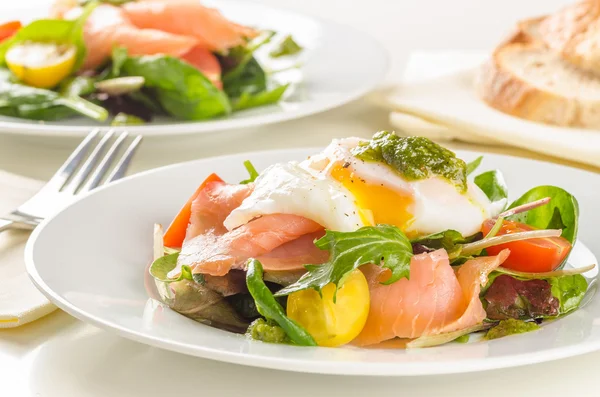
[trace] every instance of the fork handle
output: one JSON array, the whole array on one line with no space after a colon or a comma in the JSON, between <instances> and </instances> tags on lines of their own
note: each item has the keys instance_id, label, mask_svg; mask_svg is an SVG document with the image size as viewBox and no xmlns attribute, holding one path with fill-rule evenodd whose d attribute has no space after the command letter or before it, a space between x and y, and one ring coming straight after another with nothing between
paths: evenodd
<instances>
[{"instance_id":1,"label":"fork handle","mask_svg":"<svg viewBox=\"0 0 600 397\"><path fill-rule=\"evenodd\" d=\"M15 222L11 220L0 219L0 232L10 229L15 228Z\"/></svg>"},{"instance_id":2,"label":"fork handle","mask_svg":"<svg viewBox=\"0 0 600 397\"><path fill-rule=\"evenodd\" d=\"M19 222L13 220L0 218L0 232L11 229L28 230L32 230L36 226L26 223Z\"/></svg>"}]
</instances>

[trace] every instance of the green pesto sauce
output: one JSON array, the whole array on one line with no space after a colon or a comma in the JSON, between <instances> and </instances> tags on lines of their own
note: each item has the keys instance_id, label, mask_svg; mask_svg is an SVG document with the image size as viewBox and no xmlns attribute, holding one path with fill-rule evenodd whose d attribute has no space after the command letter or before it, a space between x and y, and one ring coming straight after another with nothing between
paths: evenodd
<instances>
[{"instance_id":1,"label":"green pesto sauce","mask_svg":"<svg viewBox=\"0 0 600 397\"><path fill-rule=\"evenodd\" d=\"M490 340L495 339L514 334L524 333L536 330L540 328L539 325L534 322L527 322L511 318L511 319L504 320L500 321L498 325L490 329L487 333L485 337Z\"/></svg>"},{"instance_id":2,"label":"green pesto sauce","mask_svg":"<svg viewBox=\"0 0 600 397\"><path fill-rule=\"evenodd\" d=\"M455 153L423 137L401 137L391 132L382 131L375 134L371 140L360 144L352 152L355 157L365 161L375 161L384 163L408 179L413 180L424 179L435 175L444 177L455 185L460 192L464 193L467 189L467 167L464 161L456 157Z\"/></svg>"},{"instance_id":3,"label":"green pesto sauce","mask_svg":"<svg viewBox=\"0 0 600 397\"><path fill-rule=\"evenodd\" d=\"M246 333L246 335L250 336L253 340L258 340L269 343L289 343L290 341L285 332L282 328L273 322L268 321L262 318L260 318L251 323Z\"/></svg>"}]
</instances>

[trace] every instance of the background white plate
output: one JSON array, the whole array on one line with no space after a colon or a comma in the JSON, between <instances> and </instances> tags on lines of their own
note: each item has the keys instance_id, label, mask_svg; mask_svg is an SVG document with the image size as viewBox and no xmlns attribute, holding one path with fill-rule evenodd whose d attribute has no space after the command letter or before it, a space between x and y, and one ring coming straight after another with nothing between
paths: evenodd
<instances>
[{"instance_id":1,"label":"background white plate","mask_svg":"<svg viewBox=\"0 0 600 397\"><path fill-rule=\"evenodd\" d=\"M257 52L257 57L273 70L279 70L296 63L301 63L300 73L296 71L277 74L277 81L298 83L279 104L236 113L223 118L196 122L175 120L168 118L158 119L145 125L128 127L129 132L147 135L167 135L212 132L267 124L294 119L331 109L356 99L375 87L385 77L388 67L388 57L384 48L368 35L352 28L317 18L275 8L250 1L232 0L207 0L202 3L220 9L225 16L237 22L263 29L270 29L282 34L291 34L306 49L298 57L282 58L275 61L267 56L272 47L266 46ZM41 122L0 116L0 132L50 136L82 136L89 132L91 126L100 126L96 122L83 118L77 118L54 122ZM26 20L47 17L49 5L53 2L46 0L34 0L40 6L33 8L29 2L26 9L20 9L18 4L8 1L0 3L0 14L3 20L17 19Z\"/></svg>"},{"instance_id":2,"label":"background white plate","mask_svg":"<svg viewBox=\"0 0 600 397\"><path fill-rule=\"evenodd\" d=\"M244 337L197 323L164 307L148 297L144 284L145 269L151 259L153 222L167 224L189 196L209 173L216 172L225 180L236 182L246 177L242 161L250 158L260 170L272 163L304 158L317 150L296 150L252 153L201 160L162 168L131 177L86 196L35 230L26 250L27 269L34 282L48 298L65 311L82 320L140 342L187 354L241 364L294 371L339 374L376 375L419 375L476 371L541 362L600 349L600 300L597 295L583 308L564 318L544 326L540 331L487 342L448 345L435 348L408 350L392 350L345 348L312 348L277 345L251 341ZM600 219L596 203L600 202L600 192L590 187L600 185L600 175L546 163L498 155L486 155L481 169L499 168L503 170L513 199L535 185L554 184L571 191L579 200L581 212L580 237L597 254L600 250L600 240L597 229ZM578 243L576 265L596 263L595 255ZM458 152L466 160L475 158L476 153ZM595 276L596 269L587 276Z\"/></svg>"},{"instance_id":3,"label":"background white plate","mask_svg":"<svg viewBox=\"0 0 600 397\"><path fill-rule=\"evenodd\" d=\"M409 63L406 77L408 81L400 86L388 99L388 105L399 111L415 115L483 138L489 141L494 141L570 160L600 167L600 131L584 129L552 126L522 119L505 114L490 107L477 96L474 87L475 69L488 56L484 53L459 53L446 56L442 53L435 62L435 56L414 57L414 62ZM445 57L449 61L446 66L442 66L436 72L437 77L416 81L411 81L417 74L418 65L427 70L426 65L445 65L438 60ZM426 70L422 75L428 75Z\"/></svg>"}]
</instances>

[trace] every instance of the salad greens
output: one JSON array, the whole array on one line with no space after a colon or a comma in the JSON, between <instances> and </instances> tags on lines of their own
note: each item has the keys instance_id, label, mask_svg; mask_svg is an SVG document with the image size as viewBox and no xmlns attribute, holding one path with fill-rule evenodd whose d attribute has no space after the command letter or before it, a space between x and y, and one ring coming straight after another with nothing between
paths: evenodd
<instances>
[{"instance_id":1,"label":"salad greens","mask_svg":"<svg viewBox=\"0 0 600 397\"><path fill-rule=\"evenodd\" d=\"M467 170L466 168L467 175L469 175L473 173L480 165L483 159L483 156L479 156L479 157L472 161L468 163L467 164Z\"/></svg>"},{"instance_id":2,"label":"salad greens","mask_svg":"<svg viewBox=\"0 0 600 397\"><path fill-rule=\"evenodd\" d=\"M64 96L85 96L91 94L96 91L95 83L95 79L90 77L80 76L66 78L59 86L59 93Z\"/></svg>"},{"instance_id":3,"label":"salad greens","mask_svg":"<svg viewBox=\"0 0 600 397\"><path fill-rule=\"evenodd\" d=\"M276 58L278 57L294 55L302 51L303 49L293 38L291 35L287 35L281 42L278 47L274 49L270 52L270 56Z\"/></svg>"},{"instance_id":4,"label":"salad greens","mask_svg":"<svg viewBox=\"0 0 600 397\"><path fill-rule=\"evenodd\" d=\"M246 184L254 182L259 175L259 174L253 165L249 160L245 160L243 164L249 174L249 178L240 182L240 184Z\"/></svg>"},{"instance_id":5,"label":"salad greens","mask_svg":"<svg viewBox=\"0 0 600 397\"><path fill-rule=\"evenodd\" d=\"M535 208L529 211L511 216L508 219L524 223L539 229L563 229L562 236L570 242L574 243L577 236L579 212L579 208L577 200L572 195L561 188L553 186L539 186L530 190L509 206L509 209L531 202L547 197L551 198L550 203L546 205Z\"/></svg>"},{"instance_id":6,"label":"salad greens","mask_svg":"<svg viewBox=\"0 0 600 397\"><path fill-rule=\"evenodd\" d=\"M360 144L352 150L353 155L360 159L385 163L408 179L417 180L436 175L444 177L453 183L460 192L465 192L467 188L467 167L465 162L457 157L453 152L423 137L401 137L392 132L382 131L375 134L371 140Z\"/></svg>"},{"instance_id":7,"label":"salad greens","mask_svg":"<svg viewBox=\"0 0 600 397\"><path fill-rule=\"evenodd\" d=\"M83 37L83 28L87 19L97 5L97 2L90 2L85 7L80 17L74 20L65 20L51 19L37 20L22 28L12 37L4 41L0 45L0 64L5 64L5 56L9 48L16 44L30 41L33 42L54 42L62 44L70 44L75 46L77 50L76 59L73 71L78 70L82 65L87 52Z\"/></svg>"},{"instance_id":8,"label":"salad greens","mask_svg":"<svg viewBox=\"0 0 600 397\"><path fill-rule=\"evenodd\" d=\"M474 178L474 183L484 192L491 202L495 202L507 199L508 195L508 191L507 186L502 174L499 170L494 170L485 172L479 175Z\"/></svg>"},{"instance_id":9,"label":"salad greens","mask_svg":"<svg viewBox=\"0 0 600 397\"><path fill-rule=\"evenodd\" d=\"M242 92L238 99L233 101L232 105L234 111L244 110L250 108L263 106L279 102L282 97L290 85L286 84L287 85L282 85L271 90L267 90L252 94L246 91Z\"/></svg>"},{"instance_id":10,"label":"salad greens","mask_svg":"<svg viewBox=\"0 0 600 397\"><path fill-rule=\"evenodd\" d=\"M191 65L179 59L169 56L159 55L127 57L120 70L122 76L142 76L145 80L145 86L151 90L163 109L169 114L178 118L186 120L197 120L210 118L231 113L231 107L227 94L215 87L213 83L197 69Z\"/></svg>"},{"instance_id":11,"label":"salad greens","mask_svg":"<svg viewBox=\"0 0 600 397\"><path fill-rule=\"evenodd\" d=\"M515 334L525 333L527 332L534 331L540 328L539 325L534 322L526 322L522 320L510 319L499 321L499 324L492 328L486 333L485 338L489 340L495 339Z\"/></svg>"},{"instance_id":12,"label":"salad greens","mask_svg":"<svg viewBox=\"0 0 600 397\"><path fill-rule=\"evenodd\" d=\"M177 267L177 260L179 256L179 251L171 254L163 256L155 260L151 265L149 270L151 275L158 281L169 283L184 280L194 280L190 266L183 265L180 274L177 278L172 278L168 276L168 273Z\"/></svg>"},{"instance_id":13,"label":"salad greens","mask_svg":"<svg viewBox=\"0 0 600 397\"><path fill-rule=\"evenodd\" d=\"M420 244L432 250L443 248L452 256L453 253L460 252L462 245L482 239L482 234L478 233L472 236L464 237L457 231L453 230L447 230L445 231L425 236L411 240L411 244Z\"/></svg>"},{"instance_id":14,"label":"salad greens","mask_svg":"<svg viewBox=\"0 0 600 397\"><path fill-rule=\"evenodd\" d=\"M139 125L144 124L144 120L136 116L127 114L123 112L120 112L114 117L111 123L111 126L124 126Z\"/></svg>"},{"instance_id":15,"label":"salad greens","mask_svg":"<svg viewBox=\"0 0 600 397\"><path fill-rule=\"evenodd\" d=\"M261 264L257 259L252 259L248 261L246 281L248 290L256 302L256 306L259 313L267 319L275 322L282 328L293 343L303 346L316 346L316 343L310 334L302 327L294 321L288 318L280 304L276 300L272 293L265 284L263 280L263 269ZM260 329L265 329L261 326L259 329L260 322L254 327L254 333L258 333ZM270 328L269 333L277 332Z\"/></svg>"},{"instance_id":16,"label":"salad greens","mask_svg":"<svg viewBox=\"0 0 600 397\"><path fill-rule=\"evenodd\" d=\"M372 263L391 270L391 277L383 284L391 284L402 278L410 278L410 262L413 255L411 243L402 231L395 226L387 225L365 226L353 232L336 232L327 230L325 236L314 243L320 250L327 250L331 253L329 261L321 265L306 265L307 273L300 278L297 282L290 285L277 292L276 296L284 296L296 291L312 288L319 291L327 284L334 283L337 289L346 275L362 265Z\"/></svg>"},{"instance_id":17,"label":"salad greens","mask_svg":"<svg viewBox=\"0 0 600 397\"><path fill-rule=\"evenodd\" d=\"M588 288L588 284L585 278L579 274L560 277L554 277L547 280L551 286L552 295L557 298L560 304L560 314L566 314L578 308Z\"/></svg>"}]
</instances>

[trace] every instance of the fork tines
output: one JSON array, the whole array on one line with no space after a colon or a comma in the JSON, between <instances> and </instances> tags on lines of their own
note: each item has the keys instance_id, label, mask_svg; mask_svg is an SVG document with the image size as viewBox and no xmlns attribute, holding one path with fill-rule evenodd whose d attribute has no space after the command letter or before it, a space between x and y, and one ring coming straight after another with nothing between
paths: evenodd
<instances>
[{"instance_id":1,"label":"fork tines","mask_svg":"<svg viewBox=\"0 0 600 397\"><path fill-rule=\"evenodd\" d=\"M88 191L97 187L105 178L105 183L112 182L123 177L136 150L142 138L140 135L134 136L127 148L123 148L130 135L126 132L117 133L113 130L108 130L103 136L97 128L87 136L69 157L49 182L55 189L74 194ZM108 177L104 178L109 172L112 166L112 170Z\"/></svg>"}]
</instances>

